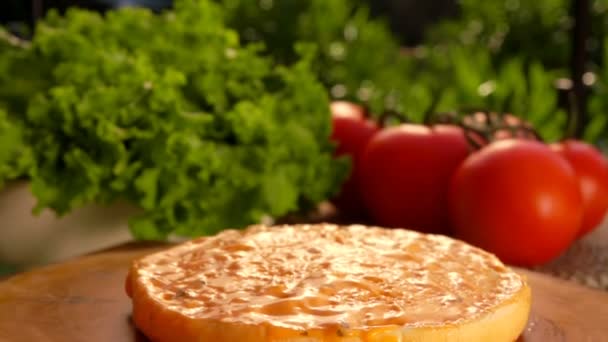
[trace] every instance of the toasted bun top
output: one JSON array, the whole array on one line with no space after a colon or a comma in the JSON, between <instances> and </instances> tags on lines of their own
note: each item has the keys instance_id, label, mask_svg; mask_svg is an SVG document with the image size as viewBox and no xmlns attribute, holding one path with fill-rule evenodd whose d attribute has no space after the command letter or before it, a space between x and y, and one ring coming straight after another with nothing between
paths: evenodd
<instances>
[{"instance_id":1,"label":"toasted bun top","mask_svg":"<svg viewBox=\"0 0 608 342\"><path fill-rule=\"evenodd\" d=\"M266 323L290 329L327 329L332 327L359 330L397 326L406 327L441 326L461 323L478 318L508 301L526 285L524 279L503 265L495 256L457 240L437 235L427 235L403 229L386 229L354 225L345 227L323 224L267 227L255 226L243 231L229 230L212 237L204 237L143 258L135 262L128 276L142 283L153 299L168 308L193 319L207 319L251 325Z\"/></svg>"}]
</instances>

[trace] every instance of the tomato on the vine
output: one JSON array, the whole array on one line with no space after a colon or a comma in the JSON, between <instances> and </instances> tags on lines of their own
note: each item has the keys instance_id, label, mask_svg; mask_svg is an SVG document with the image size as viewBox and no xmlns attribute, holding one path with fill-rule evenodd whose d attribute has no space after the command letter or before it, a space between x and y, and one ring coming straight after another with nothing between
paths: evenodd
<instances>
[{"instance_id":1,"label":"tomato on the vine","mask_svg":"<svg viewBox=\"0 0 608 342\"><path fill-rule=\"evenodd\" d=\"M500 114L495 112L475 112L462 118L462 125L468 129L466 131L469 138L477 145L484 146L493 141L513 138L534 140L540 138L530 123L519 117L509 113Z\"/></svg>"},{"instance_id":2,"label":"tomato on the vine","mask_svg":"<svg viewBox=\"0 0 608 342\"><path fill-rule=\"evenodd\" d=\"M447 188L453 172L469 153L469 146L461 128L453 125L443 125L427 126L415 124L403 124L386 128L372 137L364 151L359 164L357 166L360 171L359 183L365 205L374 221L382 226L408 228L428 232L446 232L448 226L447 203Z\"/></svg>"},{"instance_id":3,"label":"tomato on the vine","mask_svg":"<svg viewBox=\"0 0 608 342\"><path fill-rule=\"evenodd\" d=\"M554 150L567 160L573 168L578 178L579 185L583 200L584 210L584 216L583 223L578 235L580 237L588 233L600 225L606 215L608 208L608 162L598 149L581 141L571 140L567 140L563 142L550 145Z\"/></svg>"},{"instance_id":4,"label":"tomato on the vine","mask_svg":"<svg viewBox=\"0 0 608 342\"><path fill-rule=\"evenodd\" d=\"M365 109L357 104L344 101L335 101L331 103L332 122L333 128L331 138L337 145L335 153L336 156L350 156L352 160L352 168L350 176L343 185L339 194L332 201L345 216L363 216L364 208L357 184L358 172L357 166L361 154L367 143L375 133L379 130L379 126L373 121L365 117Z\"/></svg>"},{"instance_id":5,"label":"tomato on the vine","mask_svg":"<svg viewBox=\"0 0 608 342\"><path fill-rule=\"evenodd\" d=\"M449 194L450 217L456 236L495 254L505 262L520 265L530 266L544 263L556 257L566 250L576 237L581 226L583 214L583 204L575 172L568 162L544 144L531 140L506 139L494 142L469 156L461 165L452 178Z\"/></svg>"}]
</instances>

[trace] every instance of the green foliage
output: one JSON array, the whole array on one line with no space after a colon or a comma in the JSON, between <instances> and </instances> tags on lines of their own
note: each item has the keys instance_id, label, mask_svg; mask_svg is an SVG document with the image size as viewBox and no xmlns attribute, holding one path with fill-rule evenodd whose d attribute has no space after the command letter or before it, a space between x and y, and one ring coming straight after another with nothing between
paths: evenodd
<instances>
[{"instance_id":1,"label":"green foliage","mask_svg":"<svg viewBox=\"0 0 608 342\"><path fill-rule=\"evenodd\" d=\"M604 55L603 68L596 71L597 79L592 88L592 96L590 97L589 110L590 119L584 133L587 141L600 142L604 144L604 146L608 146L608 38L604 43Z\"/></svg>"},{"instance_id":2,"label":"green foliage","mask_svg":"<svg viewBox=\"0 0 608 342\"><path fill-rule=\"evenodd\" d=\"M461 15L458 19L445 21L430 30L428 44L458 44L469 47L486 48L493 52L498 60L503 60L515 56L529 60L541 61L544 65L553 68L562 68L568 65L570 47L569 32L573 21L569 16L571 0L537 0L533 1L517 0L499 0L491 1L469 0L460 0Z\"/></svg>"},{"instance_id":3,"label":"green foliage","mask_svg":"<svg viewBox=\"0 0 608 342\"><path fill-rule=\"evenodd\" d=\"M406 109L420 103L428 103L430 98L435 98L436 104L435 110L440 112L453 111L465 113L475 109L481 109L514 113L521 116L535 125L546 140L555 140L560 137L566 122L566 114L558 108L557 92L553 85L558 73L547 70L538 61L527 65L522 58L513 57L500 64L493 63L492 56L486 49L457 46L455 45L448 48L431 50L419 68L420 72L414 76L418 83L426 85L430 91L422 97L411 99L411 105L405 103ZM413 116L418 122L422 119L419 112L414 112Z\"/></svg>"},{"instance_id":4,"label":"green foliage","mask_svg":"<svg viewBox=\"0 0 608 342\"><path fill-rule=\"evenodd\" d=\"M563 17L568 11L562 6L565 0L553 1L544 0L534 4L511 2L505 5L510 11L494 3L467 0L462 3L463 15L460 20L440 24L425 45L408 51L402 51L384 23L369 17L368 9L351 0L327 1L323 0L267 1L223 0L230 26L239 31L244 42L263 42L270 54L277 60L287 63L293 62L295 55L291 47L297 41L316 43L321 51L314 63L316 71L332 96L366 103L376 115L388 109L405 112L412 121L420 122L428 110L450 111L474 107L517 113L540 125L541 134L549 139L556 139L565 122L565 115L557 107L557 94L552 82L560 72L549 71L539 60L552 53L536 41L528 39L531 34L509 27L518 23L542 22L538 36L554 34L556 43L562 44ZM500 47L509 49L519 41L530 42L531 54L524 56L520 53L529 47L520 47L517 54L499 53L499 57L487 47L497 43L501 30L508 30L509 34L501 38ZM568 53L562 49L563 55L551 56L559 65ZM471 32L464 24L481 26ZM514 5L520 6L528 15L513 9Z\"/></svg>"},{"instance_id":5,"label":"green foliage","mask_svg":"<svg viewBox=\"0 0 608 342\"><path fill-rule=\"evenodd\" d=\"M25 62L35 60L48 72L39 74L44 88L29 87L26 113L3 122L28 128L24 133L35 160L28 171L38 203L37 210L48 207L61 214L91 202L109 203L119 198L126 198L144 209L144 214L131 220L132 233L140 239L162 239L171 233L187 236L203 235L229 227L239 227L258 221L263 215L278 216L301 208L303 204L320 202L334 192L345 174L345 164L331 160L333 148L328 140L330 121L326 91L310 70L315 49L302 45L295 51L299 56L291 67L276 67L270 59L260 56L260 47L254 44L242 48L236 33L224 27L221 9L208 1L176 1L175 10L158 15L143 9L123 9L102 15L71 8L64 17L52 12L38 26L31 46L6 62L13 72L27 74ZM21 108L14 93L2 91L0 99L14 109Z\"/></svg>"},{"instance_id":6,"label":"green foliage","mask_svg":"<svg viewBox=\"0 0 608 342\"><path fill-rule=\"evenodd\" d=\"M406 95L410 80L406 77L410 66L409 60L401 56L398 42L383 21L370 18L369 11L365 6L357 6L355 2L348 0L331 0L254 1L246 0L221 0L226 10L226 14L229 25L237 30L245 43L263 42L274 59L282 63L291 64L298 58L293 48L295 42L305 42L318 45L319 52L313 66L320 79L329 90L333 98L348 99L368 104L376 112L397 108L395 97Z\"/></svg>"},{"instance_id":7,"label":"green foliage","mask_svg":"<svg viewBox=\"0 0 608 342\"><path fill-rule=\"evenodd\" d=\"M570 65L571 45L571 31L574 19L570 17L573 1L567 0L543 0L533 1L511 0L484 1L476 0L461 0L461 14L459 18L442 22L430 30L426 44L449 50L462 47L469 53L475 50L484 49L491 52L490 59L499 69L512 69L508 72L514 76L518 74L516 65L523 62L525 72L517 77L525 76L527 80L518 86L514 80L506 87L521 95L524 86L537 90L536 95L530 94L528 107L518 100L506 107L510 111L528 118L535 123L544 136L555 139L561 136L565 128L566 115L554 105L555 91L551 84L551 80L543 76L556 77L567 76ZM608 67L604 58L606 42L605 35L608 30L606 18L608 11L608 0L591 0L591 23L593 35L589 42L589 48L592 64L598 65L600 69ZM600 70L602 80L595 86L589 101L589 113L590 119L584 136L585 140L597 143L599 139L608 139L604 84L606 75ZM473 67L468 74L471 87L484 75Z\"/></svg>"},{"instance_id":8,"label":"green foliage","mask_svg":"<svg viewBox=\"0 0 608 342\"><path fill-rule=\"evenodd\" d=\"M4 29L0 27L0 107L7 108L12 116L26 111L27 103L31 95L49 87L48 80L50 76L50 66L45 64L45 61L35 59L35 56L28 51L28 43L8 34Z\"/></svg>"},{"instance_id":9,"label":"green foliage","mask_svg":"<svg viewBox=\"0 0 608 342\"><path fill-rule=\"evenodd\" d=\"M25 176L33 162L33 153L27 141L25 128L22 115L26 112L28 98L46 86L46 81L43 76L45 72L41 62L34 59L27 49L29 44L10 35L0 26L0 190L5 182Z\"/></svg>"},{"instance_id":10,"label":"green foliage","mask_svg":"<svg viewBox=\"0 0 608 342\"><path fill-rule=\"evenodd\" d=\"M24 140L24 129L17 121L9 120L8 116L4 110L0 110L0 188L4 185L5 181L15 179L25 174L32 162L32 153L28 146Z\"/></svg>"}]
</instances>

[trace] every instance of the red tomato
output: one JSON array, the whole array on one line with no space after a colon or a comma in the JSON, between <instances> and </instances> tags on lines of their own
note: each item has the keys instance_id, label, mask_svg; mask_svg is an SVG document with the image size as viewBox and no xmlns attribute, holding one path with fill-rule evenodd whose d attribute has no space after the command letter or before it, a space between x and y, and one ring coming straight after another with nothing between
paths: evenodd
<instances>
[{"instance_id":1,"label":"red tomato","mask_svg":"<svg viewBox=\"0 0 608 342\"><path fill-rule=\"evenodd\" d=\"M452 226L457 236L469 242L493 253L507 263L530 266L544 263L560 255L574 241L582 222L583 205L575 172L567 162L547 146L537 141L508 139L494 142L468 157L461 165L452 179L449 196L449 204Z\"/></svg>"},{"instance_id":2,"label":"red tomato","mask_svg":"<svg viewBox=\"0 0 608 342\"><path fill-rule=\"evenodd\" d=\"M608 209L608 162L601 153L594 147L584 142L572 140L569 140L564 142L551 145L552 148L567 160L574 169L577 175L580 189L582 195L584 208L584 214L583 223L578 235L579 237L585 235L600 225Z\"/></svg>"},{"instance_id":3,"label":"red tomato","mask_svg":"<svg viewBox=\"0 0 608 342\"><path fill-rule=\"evenodd\" d=\"M346 155L352 157L352 171L350 176L343 185L340 193L333 201L343 214L347 216L363 216L364 208L358 188L356 180L358 176L357 164L363 149L367 143L371 138L379 129L378 125L374 122L365 118L365 111L361 106L348 102L341 101L331 102L331 107L333 126L333 130L331 139L337 143L336 156L341 156Z\"/></svg>"},{"instance_id":4,"label":"red tomato","mask_svg":"<svg viewBox=\"0 0 608 342\"><path fill-rule=\"evenodd\" d=\"M367 209L372 217L378 224L389 227L399 227L415 229L427 232L444 232L448 231L447 190L450 178L457 167L469 154L469 146L461 129L457 126L445 125L427 126L412 124L401 124L401 125L384 129L372 138L365 149L359 165L360 173L359 183Z\"/></svg>"}]
</instances>

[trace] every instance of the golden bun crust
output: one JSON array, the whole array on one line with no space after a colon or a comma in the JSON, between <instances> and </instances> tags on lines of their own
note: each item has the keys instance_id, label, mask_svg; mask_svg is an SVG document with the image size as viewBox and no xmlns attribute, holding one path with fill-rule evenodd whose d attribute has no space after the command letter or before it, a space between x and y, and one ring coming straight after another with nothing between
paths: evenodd
<instances>
[{"instance_id":1,"label":"golden bun crust","mask_svg":"<svg viewBox=\"0 0 608 342\"><path fill-rule=\"evenodd\" d=\"M460 241L437 235L427 235L407 230L357 226L339 226L323 224L268 227L255 226L243 231L225 231L213 237L200 238L161 252L144 257L134 262L126 281L127 292L133 301L133 319L137 327L153 341L231 341L315 342L320 341L362 342L415 341L480 341L511 342L517 339L527 323L531 301L531 291L524 278L507 268L494 256Z\"/></svg>"}]
</instances>

